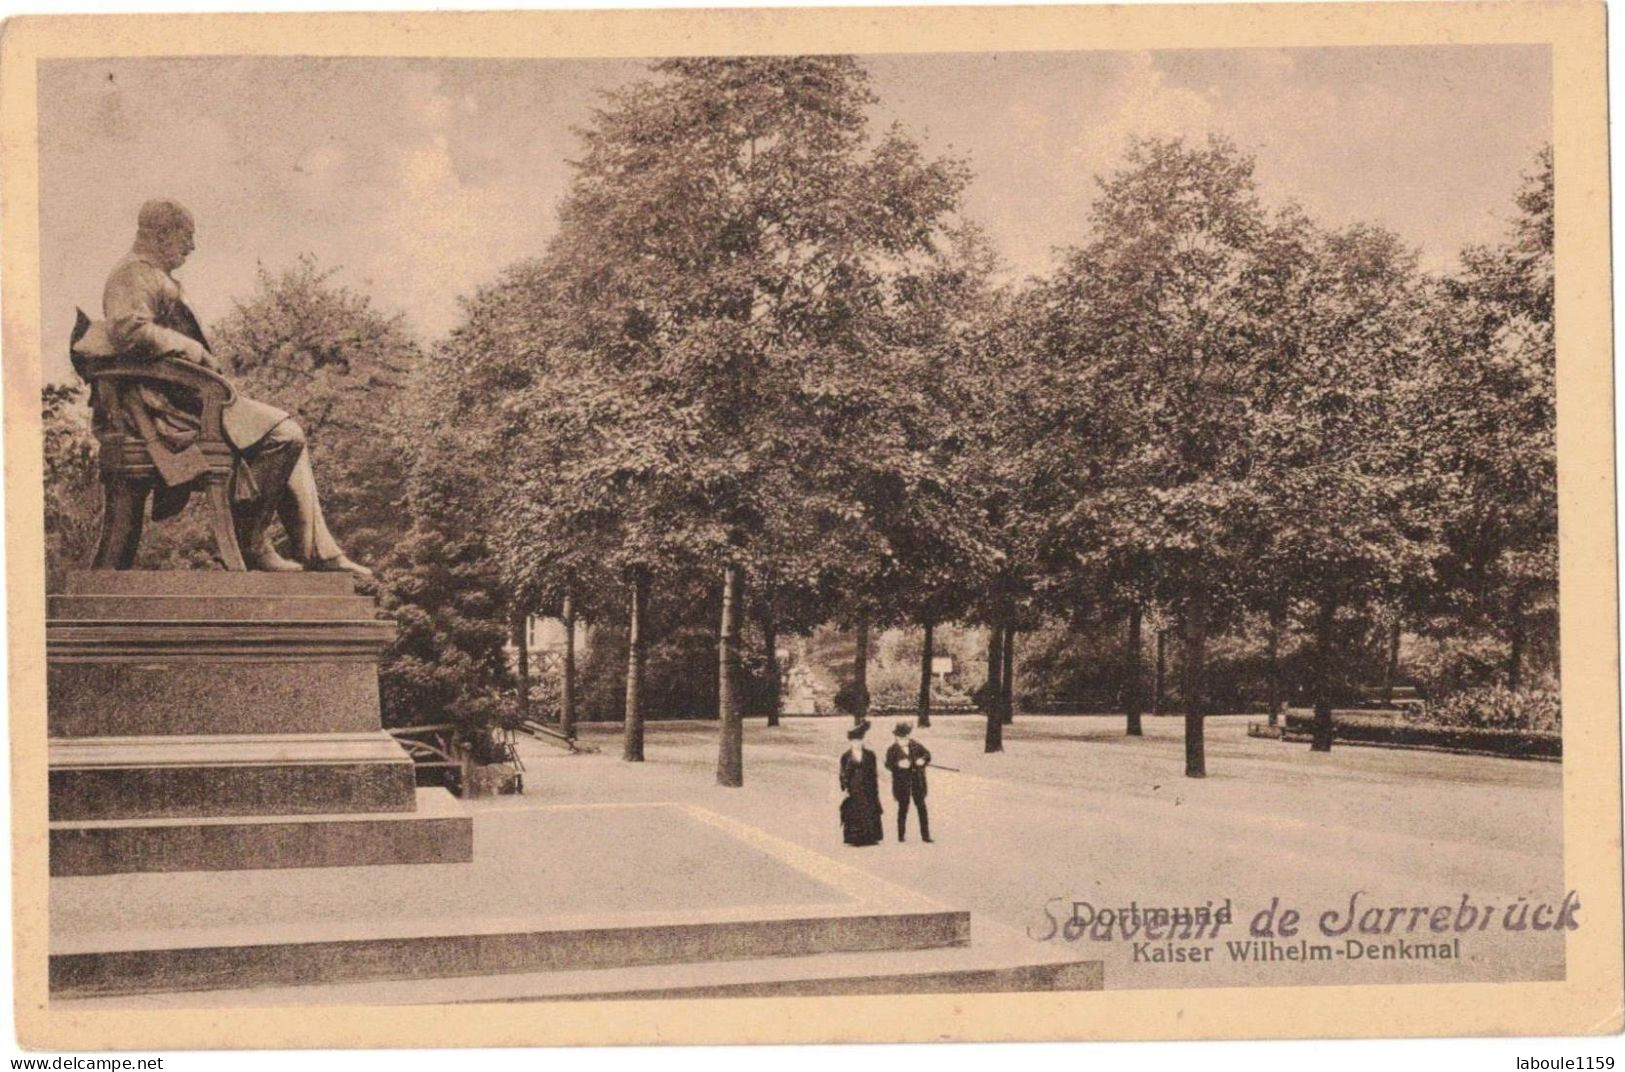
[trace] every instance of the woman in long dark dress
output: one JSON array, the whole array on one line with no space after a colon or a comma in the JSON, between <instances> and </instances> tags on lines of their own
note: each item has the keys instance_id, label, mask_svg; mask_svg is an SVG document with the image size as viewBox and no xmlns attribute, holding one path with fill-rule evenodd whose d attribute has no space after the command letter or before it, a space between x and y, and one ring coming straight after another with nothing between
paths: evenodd
<instances>
[{"instance_id":1,"label":"woman in long dark dress","mask_svg":"<svg viewBox=\"0 0 1625 1072\"><path fill-rule=\"evenodd\" d=\"M877 844L883 839L882 811L878 789L877 764L875 754L863 746L862 739L868 728L868 723L864 723L847 732L851 747L840 757L840 787L847 794L841 803L840 813L845 842L850 845L865 846Z\"/></svg>"}]
</instances>

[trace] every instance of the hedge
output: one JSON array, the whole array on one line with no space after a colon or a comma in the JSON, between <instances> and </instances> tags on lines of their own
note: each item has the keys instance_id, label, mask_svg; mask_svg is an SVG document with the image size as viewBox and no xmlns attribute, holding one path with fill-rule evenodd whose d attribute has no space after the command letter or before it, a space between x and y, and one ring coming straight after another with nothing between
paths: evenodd
<instances>
[{"instance_id":1,"label":"hedge","mask_svg":"<svg viewBox=\"0 0 1625 1072\"><path fill-rule=\"evenodd\" d=\"M1562 734L1535 730L1516 730L1419 724L1384 716L1352 711L1333 711L1334 741L1479 753L1516 758L1562 758ZM1286 720L1286 732L1294 740L1310 739L1314 731L1313 715L1289 713Z\"/></svg>"}]
</instances>

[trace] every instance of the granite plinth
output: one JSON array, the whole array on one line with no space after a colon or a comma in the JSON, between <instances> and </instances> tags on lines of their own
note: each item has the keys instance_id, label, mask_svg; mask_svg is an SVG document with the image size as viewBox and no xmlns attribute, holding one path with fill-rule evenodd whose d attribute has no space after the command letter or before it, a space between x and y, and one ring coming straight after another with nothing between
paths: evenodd
<instances>
[{"instance_id":1,"label":"granite plinth","mask_svg":"<svg viewBox=\"0 0 1625 1072\"><path fill-rule=\"evenodd\" d=\"M412 811L415 806L414 764L390 735L376 730L370 733L252 736L58 738L49 743L49 816L54 821L290 814L352 813Z\"/></svg>"},{"instance_id":2,"label":"granite plinth","mask_svg":"<svg viewBox=\"0 0 1625 1072\"><path fill-rule=\"evenodd\" d=\"M151 620L155 611L167 616L164 620L189 621L244 621L262 617L274 620L303 621L365 620L373 617L371 601L360 596L310 595L184 594L163 595L115 592L53 595L48 598L48 616L57 621L128 621Z\"/></svg>"},{"instance_id":3,"label":"granite plinth","mask_svg":"<svg viewBox=\"0 0 1625 1072\"><path fill-rule=\"evenodd\" d=\"M376 731L381 727L376 663L296 659L285 650L278 656L252 661L211 662L198 655L157 660L129 652L116 661L50 662L47 673L49 721L51 737L132 736L354 732Z\"/></svg>"},{"instance_id":4,"label":"granite plinth","mask_svg":"<svg viewBox=\"0 0 1625 1072\"><path fill-rule=\"evenodd\" d=\"M472 821L449 793L439 789L417 790L416 811L344 815L260 815L156 819L63 821L49 823L51 876L92 876L148 872L218 871L456 863L472 860Z\"/></svg>"},{"instance_id":5,"label":"granite plinth","mask_svg":"<svg viewBox=\"0 0 1625 1072\"><path fill-rule=\"evenodd\" d=\"M371 604L371 599L356 595L354 577L343 572L237 572L217 570L113 570L83 569L70 571L64 578L61 592L51 595L76 596L210 597L215 596L334 598L347 597Z\"/></svg>"},{"instance_id":6,"label":"granite plinth","mask_svg":"<svg viewBox=\"0 0 1625 1072\"><path fill-rule=\"evenodd\" d=\"M349 575L314 573L263 574L216 571L78 571L67 576L63 593L49 597L47 624L48 721L52 737L349 732L376 731L380 726L376 665L395 633L393 623L376 619L373 599L357 595Z\"/></svg>"},{"instance_id":7,"label":"granite plinth","mask_svg":"<svg viewBox=\"0 0 1625 1072\"><path fill-rule=\"evenodd\" d=\"M48 600L47 635L51 874L63 876L159 871L260 869L467 861L471 856L472 822L443 790L417 792L410 757L381 727L376 663L394 636L394 623L377 619L374 599L356 593L354 579L345 574L200 571L78 571Z\"/></svg>"}]
</instances>

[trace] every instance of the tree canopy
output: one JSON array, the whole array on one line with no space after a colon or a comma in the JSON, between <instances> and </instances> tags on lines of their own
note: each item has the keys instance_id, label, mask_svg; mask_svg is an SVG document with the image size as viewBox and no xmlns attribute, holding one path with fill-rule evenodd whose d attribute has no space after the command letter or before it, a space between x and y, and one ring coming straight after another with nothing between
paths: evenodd
<instances>
[{"instance_id":1,"label":"tree canopy","mask_svg":"<svg viewBox=\"0 0 1625 1072\"><path fill-rule=\"evenodd\" d=\"M625 700L628 758L641 758L641 706L715 703L724 722L718 780L739 784L739 701L754 674L777 681L775 637L835 622L855 628L973 622L991 630L990 681L1016 632L1059 622L1093 636L1128 623L1122 660L1135 733L1144 622L1177 634L1189 774L1202 774L1208 650L1266 629L1272 698L1288 648L1330 745L1330 705L1356 681L1341 666L1382 621L1396 653L1400 627L1491 646L1514 690L1534 657L1555 673L1556 514L1553 163L1548 149L1525 178L1504 240L1463 251L1458 271L1430 274L1398 236L1369 223L1327 227L1291 203L1266 203L1250 156L1223 138L1137 140L1098 185L1084 239L1041 278L1010 281L990 241L962 212L969 165L930 157L905 129L874 127L875 99L862 63L850 56L670 59L606 96L583 128L555 234L465 301L460 326L428 347L309 259L259 275L256 291L212 331L244 390L299 414L314 447L331 525L354 553L383 565L379 591L402 630L383 680L392 718L442 711L475 722L513 713L504 643L525 615L571 613L616 637L626 682L594 685ZM73 389L45 394L53 570L81 552L94 512L94 447ZM644 687L650 654L675 678ZM692 684L715 644L709 693ZM1046 639L1040 664L1068 649Z\"/></svg>"}]
</instances>

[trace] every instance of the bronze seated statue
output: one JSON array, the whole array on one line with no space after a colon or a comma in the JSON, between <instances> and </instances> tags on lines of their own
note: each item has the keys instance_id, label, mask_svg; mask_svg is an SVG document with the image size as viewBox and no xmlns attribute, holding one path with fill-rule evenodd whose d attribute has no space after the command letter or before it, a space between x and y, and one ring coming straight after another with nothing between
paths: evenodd
<instances>
[{"instance_id":1,"label":"bronze seated statue","mask_svg":"<svg viewBox=\"0 0 1625 1072\"><path fill-rule=\"evenodd\" d=\"M75 369L91 384L95 433L100 441L106 509L95 565L99 568L130 569L137 554L146 500L151 497L154 520L178 514L196 489L207 495L211 529L222 563L230 570L345 572L365 578L372 572L346 556L326 526L303 430L288 413L270 404L240 395L226 378L174 274L196 247L192 215L174 200L154 199L141 206L134 244L109 275L103 294L104 321L94 323L80 310L69 346ZM288 537L289 559L274 547L268 525L277 518Z\"/></svg>"},{"instance_id":2,"label":"bronze seated statue","mask_svg":"<svg viewBox=\"0 0 1625 1072\"><path fill-rule=\"evenodd\" d=\"M236 456L223 431L222 412L235 401L236 391L226 378L200 365L175 357L146 358L116 353L100 327L79 310L71 338L74 369L90 384L93 427L100 449L100 470L104 488L104 512L93 568L126 570L133 566L142 532L147 501L156 489L160 494L153 513L156 521L177 513L193 490L203 490L208 501L209 525L219 557L227 570L246 570L236 531L230 493ZM141 383L160 390L199 419L195 441L177 451L164 441L137 388Z\"/></svg>"}]
</instances>

